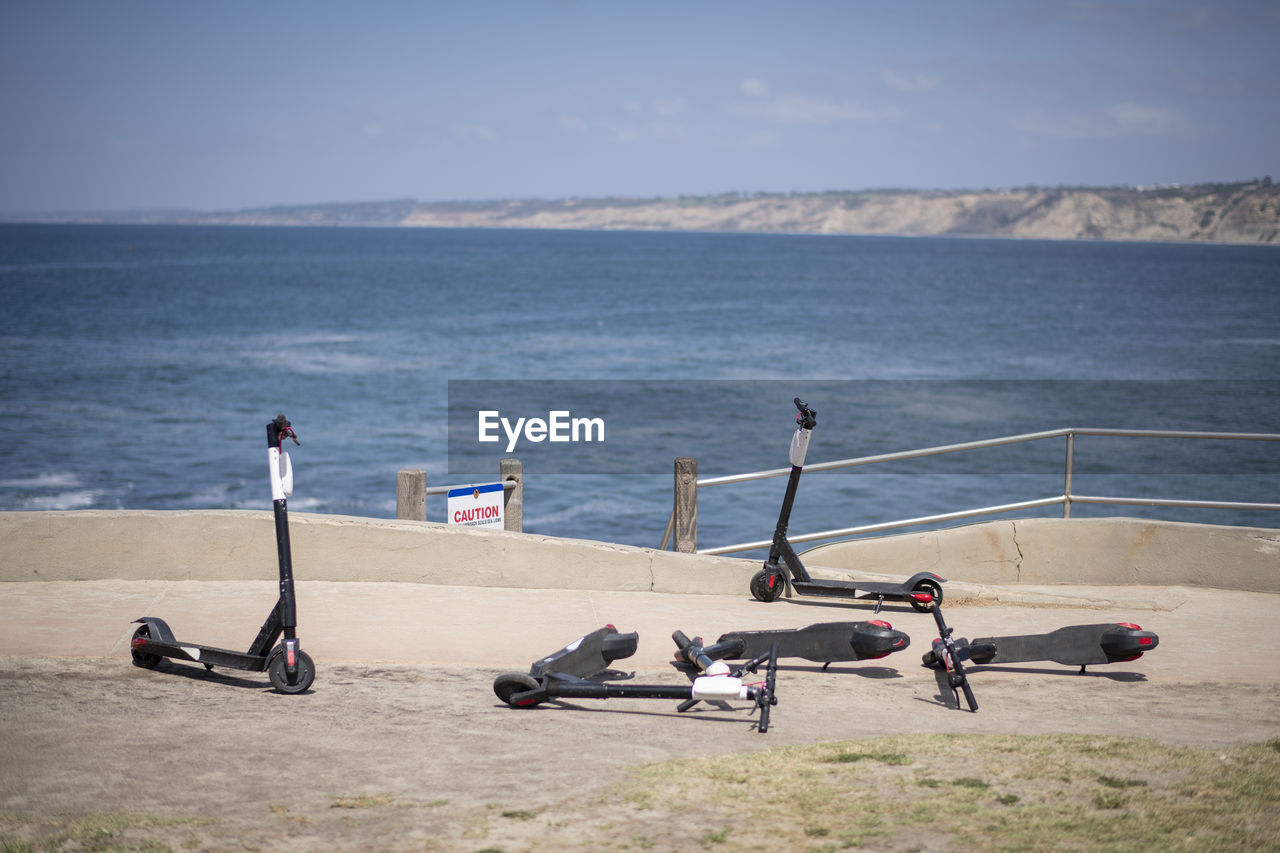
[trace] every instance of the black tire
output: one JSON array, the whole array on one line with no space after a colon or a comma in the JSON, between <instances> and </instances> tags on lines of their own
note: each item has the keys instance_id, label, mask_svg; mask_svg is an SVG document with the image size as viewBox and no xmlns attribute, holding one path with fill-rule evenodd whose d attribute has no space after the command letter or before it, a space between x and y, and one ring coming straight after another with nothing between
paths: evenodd
<instances>
[{"instance_id":1,"label":"black tire","mask_svg":"<svg viewBox=\"0 0 1280 853\"><path fill-rule=\"evenodd\" d=\"M931 650L922 656L922 662L925 667L936 670L942 668L942 664L939 660L934 651Z\"/></svg>"},{"instance_id":2,"label":"black tire","mask_svg":"<svg viewBox=\"0 0 1280 853\"><path fill-rule=\"evenodd\" d=\"M156 667L162 659L162 656L133 650L131 645L131 651L132 661L134 665L142 668L152 669ZM133 638L150 638L150 633L149 626L145 623L140 625L133 634Z\"/></svg>"},{"instance_id":3,"label":"black tire","mask_svg":"<svg viewBox=\"0 0 1280 853\"><path fill-rule=\"evenodd\" d=\"M294 683L289 683L283 650L278 650L273 655L268 665L268 673L271 684L279 692L286 694L296 694L304 692L310 688L314 680L315 670L313 661L305 651L299 650L295 679Z\"/></svg>"},{"instance_id":4,"label":"black tire","mask_svg":"<svg viewBox=\"0 0 1280 853\"><path fill-rule=\"evenodd\" d=\"M771 589L768 583L769 571L763 568L752 577L749 586L751 594L756 600L764 602L774 602L781 596L785 586L785 581L780 572L776 574L776 579Z\"/></svg>"},{"instance_id":5,"label":"black tire","mask_svg":"<svg viewBox=\"0 0 1280 853\"><path fill-rule=\"evenodd\" d=\"M493 687L496 696L511 707L531 707L541 702L546 697L534 697L518 703L512 701L512 697L517 694L538 689L540 685L538 681L527 673L513 672L499 674L494 682Z\"/></svg>"},{"instance_id":6,"label":"black tire","mask_svg":"<svg viewBox=\"0 0 1280 853\"><path fill-rule=\"evenodd\" d=\"M933 602L928 604L916 601L914 598L908 600L915 611L927 613L931 611L932 603L936 603L941 606L943 599L943 593L940 584L932 580L926 579L922 579L917 582L912 589L913 592L923 592L928 593L933 597Z\"/></svg>"}]
</instances>

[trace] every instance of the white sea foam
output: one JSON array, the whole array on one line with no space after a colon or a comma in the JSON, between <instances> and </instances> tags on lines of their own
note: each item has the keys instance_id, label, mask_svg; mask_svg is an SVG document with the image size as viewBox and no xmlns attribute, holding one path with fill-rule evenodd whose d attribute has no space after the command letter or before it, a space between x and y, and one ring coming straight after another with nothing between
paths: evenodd
<instances>
[{"instance_id":1,"label":"white sea foam","mask_svg":"<svg viewBox=\"0 0 1280 853\"><path fill-rule=\"evenodd\" d=\"M96 503L101 493L94 490L78 490L51 495L31 497L22 501L24 509L40 511L68 510L83 509L91 507Z\"/></svg>"},{"instance_id":2,"label":"white sea foam","mask_svg":"<svg viewBox=\"0 0 1280 853\"><path fill-rule=\"evenodd\" d=\"M17 478L0 480L0 487L19 489L62 489L73 488L81 485L83 481L79 474L72 472L47 472L24 478Z\"/></svg>"}]
</instances>

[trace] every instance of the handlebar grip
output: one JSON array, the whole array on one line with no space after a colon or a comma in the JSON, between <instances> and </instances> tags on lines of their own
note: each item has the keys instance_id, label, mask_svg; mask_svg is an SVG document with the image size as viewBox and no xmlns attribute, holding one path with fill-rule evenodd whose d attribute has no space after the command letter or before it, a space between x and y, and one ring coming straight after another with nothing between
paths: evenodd
<instances>
[{"instance_id":1,"label":"handlebar grip","mask_svg":"<svg viewBox=\"0 0 1280 853\"><path fill-rule=\"evenodd\" d=\"M971 712L976 712L978 709L978 705L966 677L961 683L961 687Z\"/></svg>"},{"instance_id":2,"label":"handlebar grip","mask_svg":"<svg viewBox=\"0 0 1280 853\"><path fill-rule=\"evenodd\" d=\"M799 397L794 397L793 401L798 410L797 421L803 429L812 430L816 424L816 412L805 404Z\"/></svg>"}]
</instances>

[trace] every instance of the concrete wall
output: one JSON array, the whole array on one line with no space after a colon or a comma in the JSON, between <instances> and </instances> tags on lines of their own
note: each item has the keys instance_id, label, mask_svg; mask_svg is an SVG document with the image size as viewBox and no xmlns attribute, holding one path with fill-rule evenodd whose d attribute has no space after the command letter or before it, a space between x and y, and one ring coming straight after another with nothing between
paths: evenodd
<instances>
[{"instance_id":1,"label":"concrete wall","mask_svg":"<svg viewBox=\"0 0 1280 853\"><path fill-rule=\"evenodd\" d=\"M530 534L447 526L441 523L290 513L290 537L295 576L301 580L406 582L482 586L653 591L675 593L745 592L756 563L741 559L703 556ZM0 581L35 581L113 579L232 580L276 578L277 556L272 513L264 511L79 511L71 512L0 512Z\"/></svg>"},{"instance_id":2,"label":"concrete wall","mask_svg":"<svg viewBox=\"0 0 1280 853\"><path fill-rule=\"evenodd\" d=\"M952 580L986 584L1184 585L1280 592L1280 530L1117 519L1028 519L986 522L952 529L838 543L805 551L805 563L818 575L846 572L903 577L925 568ZM303 580L404 582L530 588L637 590L677 593L741 594L760 561L687 554L538 535L449 527L439 523L291 513L290 530L296 576ZM276 554L272 514L264 511L79 511L75 512L0 512L0 582L113 579L228 580L275 578Z\"/></svg>"},{"instance_id":3,"label":"concrete wall","mask_svg":"<svg viewBox=\"0 0 1280 853\"><path fill-rule=\"evenodd\" d=\"M1116 518L1112 519L1022 519L986 522L957 528L835 543L808 550L803 557L807 567L905 576L920 570L931 570L950 580L999 585L1072 583L1098 585L1186 585L1280 593L1280 529L1248 528Z\"/></svg>"}]
</instances>

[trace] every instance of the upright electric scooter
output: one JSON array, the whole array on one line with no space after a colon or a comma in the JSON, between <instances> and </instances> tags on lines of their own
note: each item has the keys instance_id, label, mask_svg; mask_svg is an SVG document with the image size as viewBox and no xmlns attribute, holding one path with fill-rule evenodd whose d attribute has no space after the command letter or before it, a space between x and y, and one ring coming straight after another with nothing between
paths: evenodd
<instances>
[{"instance_id":1,"label":"upright electric scooter","mask_svg":"<svg viewBox=\"0 0 1280 853\"><path fill-rule=\"evenodd\" d=\"M792 438L790 453L791 471L768 558L763 568L752 577L749 588L754 598L764 602L776 601L788 588L799 595L862 599L877 599L874 612L878 612L885 599L907 601L918 612L928 612L932 602L942 602L943 594L940 584L946 580L931 572L918 572L902 583L823 580L815 579L810 576L787 538L788 525L811 434L816 424L816 413L796 396L794 403L798 410L797 421L798 426Z\"/></svg>"},{"instance_id":2,"label":"upright electric scooter","mask_svg":"<svg viewBox=\"0 0 1280 853\"><path fill-rule=\"evenodd\" d=\"M306 691L313 683L315 671L312 659L300 649L296 631L296 604L291 560L286 499L292 492L292 469L288 453L282 450L282 440L286 437L300 444L287 418L282 413L267 425L268 456L279 566L279 598L247 652L237 652L214 647L178 641L165 621L157 617L142 617L134 621L140 623L131 640L132 659L136 666L155 669L163 657L201 663L210 671L216 666L268 673L271 684L281 693L294 694ZM275 644L283 633L283 643Z\"/></svg>"}]
</instances>

